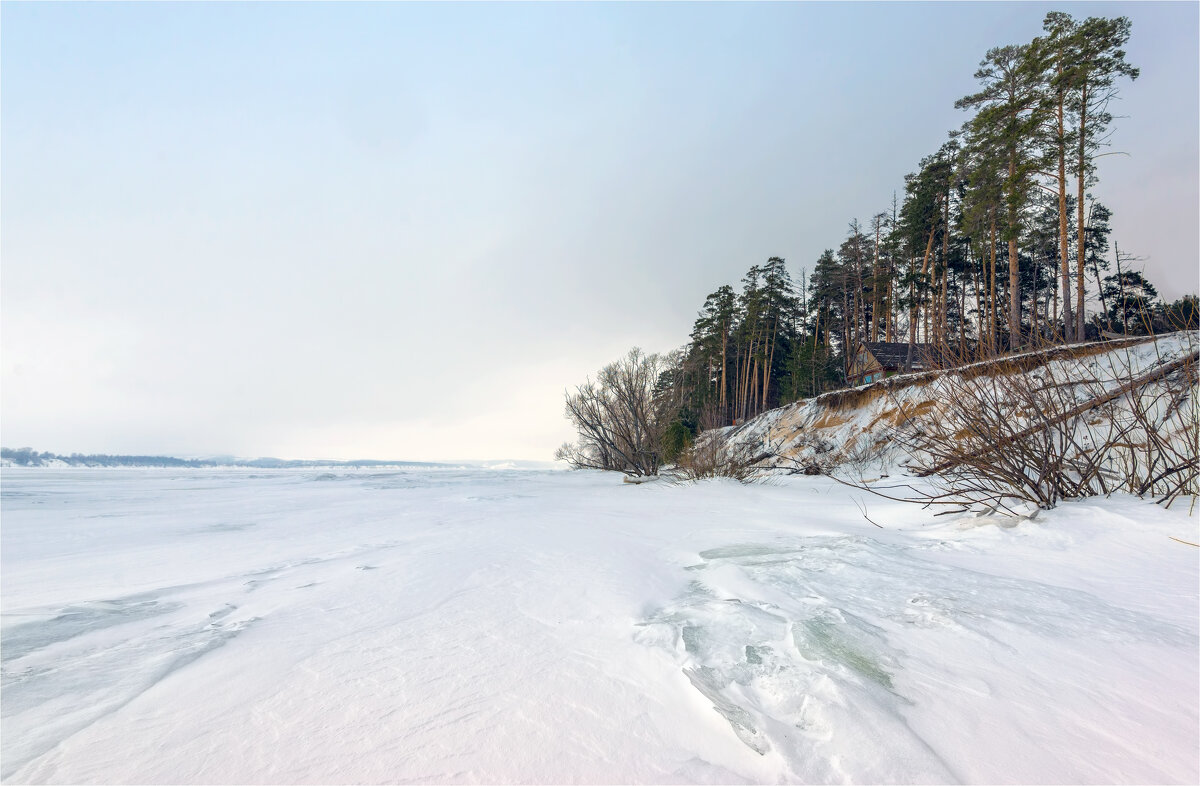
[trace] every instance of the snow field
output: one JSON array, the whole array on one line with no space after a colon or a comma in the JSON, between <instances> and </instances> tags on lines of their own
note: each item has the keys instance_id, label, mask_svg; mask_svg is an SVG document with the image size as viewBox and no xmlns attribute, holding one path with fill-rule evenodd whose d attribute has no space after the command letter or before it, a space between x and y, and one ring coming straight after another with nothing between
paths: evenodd
<instances>
[{"instance_id":1,"label":"snow field","mask_svg":"<svg viewBox=\"0 0 1200 786\"><path fill-rule=\"evenodd\" d=\"M1196 519L1125 497L1069 504L1012 528L1004 519L935 517L920 508L868 497L819 476L748 487L725 481L631 486L603 473L420 470L384 472L12 469L4 471L2 547L2 773L5 782L353 783L366 782L1196 782L1200 777L1200 608L1197 551L1167 537L1196 541Z\"/></svg>"}]
</instances>

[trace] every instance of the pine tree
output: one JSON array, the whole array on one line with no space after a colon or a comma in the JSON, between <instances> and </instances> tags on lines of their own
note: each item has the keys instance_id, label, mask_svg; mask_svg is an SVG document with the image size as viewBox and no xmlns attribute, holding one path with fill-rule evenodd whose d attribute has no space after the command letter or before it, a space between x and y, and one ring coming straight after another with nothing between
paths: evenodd
<instances>
[{"instance_id":1,"label":"pine tree","mask_svg":"<svg viewBox=\"0 0 1200 786\"><path fill-rule=\"evenodd\" d=\"M1071 89L1070 74L1073 67L1073 44L1077 26L1071 15L1061 12L1049 12L1043 22L1043 28L1047 35L1033 41L1034 57L1047 66L1048 100L1053 112L1047 135L1048 144L1047 154L1053 158L1057 170L1054 177L1058 199L1059 239L1059 259L1061 275L1063 338L1069 342L1074 340L1075 324L1071 299L1070 280L1071 276L1068 249L1067 166L1068 151L1072 138L1067 122L1068 104Z\"/></svg>"},{"instance_id":2,"label":"pine tree","mask_svg":"<svg viewBox=\"0 0 1200 786\"><path fill-rule=\"evenodd\" d=\"M1007 244L1009 302L1007 312L1008 330L1014 344L1020 343L1021 309L1018 242L1022 231L1023 216L1036 186L1034 177L1044 166L1042 149L1039 145L1039 132L1046 124L1048 106L1042 88L1043 83L1041 63L1030 45L1010 45L989 50L975 75L983 89L956 102L956 107L979 109L977 115L967 124L968 134L981 159L1002 169L999 191L1004 204L1002 238Z\"/></svg>"},{"instance_id":3,"label":"pine tree","mask_svg":"<svg viewBox=\"0 0 1200 786\"><path fill-rule=\"evenodd\" d=\"M920 171L906 176L906 197L900 212L900 226L909 262L901 283L907 290L905 301L909 314L909 343L916 343L922 312L925 316L924 339L929 340L929 308L934 276L937 272L934 266L934 252L939 231L944 231L945 216L942 204L949 196L953 173L955 147L947 143L936 154L922 159Z\"/></svg>"},{"instance_id":4,"label":"pine tree","mask_svg":"<svg viewBox=\"0 0 1200 786\"><path fill-rule=\"evenodd\" d=\"M1122 48L1130 38L1131 22L1125 17L1110 19L1091 17L1078 26L1073 43L1073 63L1068 75L1072 89L1070 106L1077 119L1077 158L1076 163L1077 199L1078 262L1076 275L1078 308L1076 318L1078 336L1082 338L1086 247L1084 207L1086 186L1095 181L1094 165L1095 151L1105 138L1112 116L1107 110L1108 105L1117 95L1116 78L1124 75L1133 80L1139 76L1139 70L1125 62L1125 53Z\"/></svg>"},{"instance_id":5,"label":"pine tree","mask_svg":"<svg viewBox=\"0 0 1200 786\"><path fill-rule=\"evenodd\" d=\"M1115 326L1120 325L1122 333L1145 333L1151 330L1151 310L1152 302L1157 296L1157 290L1144 276L1141 272L1118 269L1118 273L1105 277L1103 289L1110 305L1109 322Z\"/></svg>"},{"instance_id":6,"label":"pine tree","mask_svg":"<svg viewBox=\"0 0 1200 786\"><path fill-rule=\"evenodd\" d=\"M699 404L717 408L716 421L724 424L728 419L728 376L730 339L736 317L737 296L731 286L723 285L707 297L694 326L692 336L691 357L702 358L707 370L705 390L716 390L711 402L706 395Z\"/></svg>"},{"instance_id":7,"label":"pine tree","mask_svg":"<svg viewBox=\"0 0 1200 786\"><path fill-rule=\"evenodd\" d=\"M778 386L779 377L785 373L792 342L795 338L794 327L799 306L796 293L783 258L771 257L761 269L765 345L763 355L762 404L764 408L778 403L778 394L771 384Z\"/></svg>"},{"instance_id":8,"label":"pine tree","mask_svg":"<svg viewBox=\"0 0 1200 786\"><path fill-rule=\"evenodd\" d=\"M1058 180L1065 329L1068 340L1081 339L1083 334L1085 286L1085 222L1084 209L1087 186L1095 181L1096 150L1104 143L1111 118L1106 106L1117 96L1116 79L1123 75L1135 80L1140 71L1126 62L1123 47L1130 37L1131 24L1125 16L1112 19L1090 17L1080 23L1064 12L1051 12L1044 18L1043 27L1047 35L1033 43L1039 59L1048 65L1048 87L1056 120L1053 147L1058 166ZM1073 150L1070 165L1076 178L1076 236L1075 304L1071 303L1070 280L1071 274L1067 251L1067 229L1066 182L1068 149Z\"/></svg>"},{"instance_id":9,"label":"pine tree","mask_svg":"<svg viewBox=\"0 0 1200 786\"><path fill-rule=\"evenodd\" d=\"M1109 269L1109 263L1106 258L1109 245L1108 239L1111 232L1109 221L1112 215L1111 210L1102 204L1093 200L1088 208L1088 219L1084 229L1084 255L1085 263L1092 272L1100 296L1102 313L1107 320L1109 310L1101 273ZM1113 329L1110 322L1107 329Z\"/></svg>"}]
</instances>

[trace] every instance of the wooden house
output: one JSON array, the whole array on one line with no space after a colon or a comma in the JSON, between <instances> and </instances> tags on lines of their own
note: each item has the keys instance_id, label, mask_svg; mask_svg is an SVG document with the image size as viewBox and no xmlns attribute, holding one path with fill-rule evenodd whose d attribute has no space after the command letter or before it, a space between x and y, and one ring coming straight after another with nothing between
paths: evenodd
<instances>
[{"instance_id":1,"label":"wooden house","mask_svg":"<svg viewBox=\"0 0 1200 786\"><path fill-rule=\"evenodd\" d=\"M858 346L849 366L847 381L850 386L856 386L877 381L897 373L924 371L939 367L935 360L937 355L934 345L922 343L912 345L911 365L909 361L910 345L906 342L859 342Z\"/></svg>"}]
</instances>

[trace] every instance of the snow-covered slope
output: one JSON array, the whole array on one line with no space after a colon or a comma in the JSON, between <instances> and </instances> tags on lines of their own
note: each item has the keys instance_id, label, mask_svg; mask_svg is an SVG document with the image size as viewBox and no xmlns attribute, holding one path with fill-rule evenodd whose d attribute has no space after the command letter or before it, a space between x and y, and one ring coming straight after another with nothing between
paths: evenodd
<instances>
[{"instance_id":1,"label":"snow-covered slope","mask_svg":"<svg viewBox=\"0 0 1200 786\"><path fill-rule=\"evenodd\" d=\"M788 477L771 484L628 485L610 474L487 470L351 472L25 469L3 477L0 777L8 783L340 783L1119 782L1194 783L1200 780L1200 646L1197 549L1170 538L1197 541L1195 518L1129 498L1072 503L1011 529L1003 519L935 517L915 506L864 498L825 477Z\"/></svg>"},{"instance_id":2,"label":"snow-covered slope","mask_svg":"<svg viewBox=\"0 0 1200 786\"><path fill-rule=\"evenodd\" d=\"M937 418L946 390L966 375L996 374L1003 364L985 362L946 372L928 372L897 376L852 389L837 391L766 412L738 426L723 429L713 435L741 453L752 456L770 451L773 457L761 463L800 467L815 466L826 471L848 463L869 474L887 473L893 463L908 459L895 451L890 441L893 429L905 418ZM1073 391L1081 403L1101 388L1117 388L1121 383L1197 352L1198 334L1194 331L1170 334L1156 339L1080 345L1007 357L1002 361L1005 367L1019 366L1024 374L1058 380L1090 380Z\"/></svg>"}]
</instances>

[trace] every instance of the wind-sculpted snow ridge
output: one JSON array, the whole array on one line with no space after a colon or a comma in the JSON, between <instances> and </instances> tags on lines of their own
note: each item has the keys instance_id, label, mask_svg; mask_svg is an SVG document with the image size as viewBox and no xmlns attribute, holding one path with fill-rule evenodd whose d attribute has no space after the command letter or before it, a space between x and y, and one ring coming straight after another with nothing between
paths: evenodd
<instances>
[{"instance_id":1,"label":"wind-sculpted snow ridge","mask_svg":"<svg viewBox=\"0 0 1200 786\"><path fill-rule=\"evenodd\" d=\"M713 435L735 450L749 455L772 454L760 463L766 466L818 467L825 473L847 465L860 474L873 477L890 474L910 459L891 438L893 429L907 419L936 418L948 391L962 378L998 373L1004 363L1021 369L1035 384L1047 380L1056 385L1068 380L1082 382L1071 390L1081 405L1101 389L1117 389L1123 382L1196 353L1200 332L1185 331L1158 337L1058 347L969 364L958 369L901 375L851 389L836 391L765 412L738 426L723 429Z\"/></svg>"},{"instance_id":2,"label":"wind-sculpted snow ridge","mask_svg":"<svg viewBox=\"0 0 1200 786\"><path fill-rule=\"evenodd\" d=\"M959 782L972 779L943 753L943 741L929 731L927 681L946 681L981 703L1037 674L1023 650L1030 635L1057 640L1074 663L1085 663L1092 648L1151 643L1167 647L1196 647L1195 633L1116 607L1093 595L1025 579L1006 578L924 559L919 548L884 543L867 537L812 537L792 542L741 544L699 552L701 561L687 568L696 576L684 593L641 623L640 642L672 652L690 681L747 747L762 756L773 750L786 768L787 779L799 782L889 781L900 759L907 774L921 782ZM843 761L839 737L871 741L849 768Z\"/></svg>"},{"instance_id":3,"label":"wind-sculpted snow ridge","mask_svg":"<svg viewBox=\"0 0 1200 786\"><path fill-rule=\"evenodd\" d=\"M115 713L188 665L229 642L258 620L254 618L237 618L234 605L216 609L203 620L193 620L180 613L186 605L149 593L66 608L48 620L18 623L4 630L2 660L5 667L3 676L4 718L19 717L39 731L5 746L4 765L0 776L7 780L23 764L53 749L60 742Z\"/></svg>"}]
</instances>

